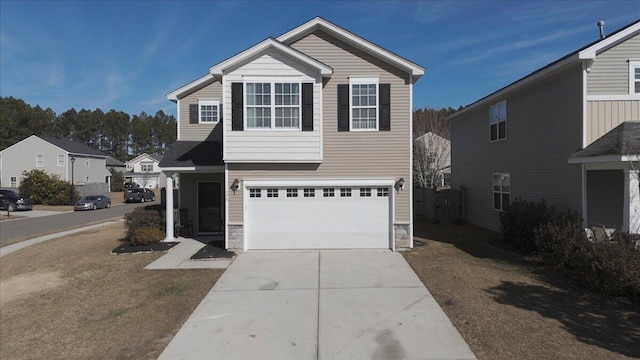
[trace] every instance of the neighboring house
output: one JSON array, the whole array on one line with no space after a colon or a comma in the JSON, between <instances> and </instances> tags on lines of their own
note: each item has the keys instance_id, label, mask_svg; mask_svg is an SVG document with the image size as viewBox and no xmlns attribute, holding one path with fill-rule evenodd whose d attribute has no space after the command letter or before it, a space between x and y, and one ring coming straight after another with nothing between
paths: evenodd
<instances>
[{"instance_id":1,"label":"neighboring house","mask_svg":"<svg viewBox=\"0 0 640 360\"><path fill-rule=\"evenodd\" d=\"M161 170L159 166L160 162L164 158L160 155L144 153L126 162L125 182L132 182L137 183L140 187L152 189L166 187L166 175Z\"/></svg>"},{"instance_id":2,"label":"neighboring house","mask_svg":"<svg viewBox=\"0 0 640 360\"><path fill-rule=\"evenodd\" d=\"M106 161L107 156L81 143L44 136L33 135L5 149L0 152L0 187L19 188L23 173L36 169L43 170L47 173L57 175L64 181L72 182L76 185L82 185L95 183L104 184L109 184L111 173L107 170Z\"/></svg>"},{"instance_id":3,"label":"neighboring house","mask_svg":"<svg viewBox=\"0 0 640 360\"><path fill-rule=\"evenodd\" d=\"M177 103L178 140L169 147L160 166L167 175L179 174L181 184L177 201L188 213L198 234L224 233L226 248L238 251L255 249L412 248L411 184L412 172L411 153L412 85L425 73L423 68L321 18L315 18L276 38L271 37L211 67L207 74L168 94L168 99ZM173 195L167 197L167 209L171 209ZM168 210L168 224L172 221L173 212ZM174 180L168 175L168 185Z\"/></svg>"},{"instance_id":4,"label":"neighboring house","mask_svg":"<svg viewBox=\"0 0 640 360\"><path fill-rule=\"evenodd\" d=\"M638 156L640 148L640 126L632 121L640 121L640 20L629 25L566 56L483 98L448 117L452 126L452 184L454 188L464 186L467 190L466 206L469 222L494 230L500 230L499 212L516 198L534 201L545 199L548 205L577 211L584 220L584 224L600 224L626 232L638 233L640 229L640 204L638 178Z\"/></svg>"},{"instance_id":5,"label":"neighboring house","mask_svg":"<svg viewBox=\"0 0 640 360\"><path fill-rule=\"evenodd\" d=\"M451 141L431 132L429 132L418 137L414 141L414 148L413 155L415 176L414 181L414 186L430 187L428 186L438 187L449 185L451 169Z\"/></svg>"}]
</instances>

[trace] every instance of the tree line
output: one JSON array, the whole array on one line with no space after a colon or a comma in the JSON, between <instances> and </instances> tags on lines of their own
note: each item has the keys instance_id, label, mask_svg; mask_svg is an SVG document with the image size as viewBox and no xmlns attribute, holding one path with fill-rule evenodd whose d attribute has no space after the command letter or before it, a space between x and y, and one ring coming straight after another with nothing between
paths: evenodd
<instances>
[{"instance_id":1,"label":"tree line","mask_svg":"<svg viewBox=\"0 0 640 360\"><path fill-rule=\"evenodd\" d=\"M0 151L32 135L41 135L64 139L81 143L115 158L121 161L125 161L142 153L163 154L167 146L176 140L176 121L174 116L165 114L161 109L153 115L144 112L131 116L124 112L111 109L107 113L98 108L94 110L82 109L78 111L73 108L57 115L51 108L44 109L37 105L33 107L22 100L11 97L0 97Z\"/></svg>"}]
</instances>

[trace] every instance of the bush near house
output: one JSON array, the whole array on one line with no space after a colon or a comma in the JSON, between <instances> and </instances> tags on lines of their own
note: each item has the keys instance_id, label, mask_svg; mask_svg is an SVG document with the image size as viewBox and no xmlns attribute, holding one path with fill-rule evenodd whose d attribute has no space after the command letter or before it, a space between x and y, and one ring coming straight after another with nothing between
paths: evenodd
<instances>
[{"instance_id":1,"label":"bush near house","mask_svg":"<svg viewBox=\"0 0 640 360\"><path fill-rule=\"evenodd\" d=\"M113 167L110 168L111 175L112 173L111 180L111 191L114 192L123 192L124 190L124 177L123 173L117 170Z\"/></svg>"},{"instance_id":2,"label":"bush near house","mask_svg":"<svg viewBox=\"0 0 640 360\"><path fill-rule=\"evenodd\" d=\"M165 238L165 213L160 206L153 205L146 207L138 207L131 212L125 215L125 224L127 228L127 231L125 235L125 240L130 241L134 244L148 244L155 243ZM162 233L162 238L157 234Z\"/></svg>"},{"instance_id":3,"label":"bush near house","mask_svg":"<svg viewBox=\"0 0 640 360\"><path fill-rule=\"evenodd\" d=\"M20 182L19 190L20 194L27 196L31 199L34 204L53 205L71 205L80 198L76 190L72 188L70 183L60 179L58 175L49 174L42 170L35 169L28 172L23 172L24 179Z\"/></svg>"},{"instance_id":4,"label":"bush near house","mask_svg":"<svg viewBox=\"0 0 640 360\"><path fill-rule=\"evenodd\" d=\"M503 225L505 240L519 248L523 252L537 254L543 262L556 268L572 279L577 281L598 292L612 296L625 296L640 302L640 249L635 247L635 239L621 239L617 242L603 243L592 243L587 240L581 219L576 212L571 211L557 212L553 207L548 208L543 201L535 203L519 199L500 216Z\"/></svg>"}]
</instances>

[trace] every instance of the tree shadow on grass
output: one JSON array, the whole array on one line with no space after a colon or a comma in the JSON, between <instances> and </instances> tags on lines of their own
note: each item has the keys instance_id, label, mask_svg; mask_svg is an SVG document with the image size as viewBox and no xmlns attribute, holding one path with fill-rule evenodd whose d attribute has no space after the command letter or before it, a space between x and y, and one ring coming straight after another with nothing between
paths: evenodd
<instances>
[{"instance_id":1,"label":"tree shadow on grass","mask_svg":"<svg viewBox=\"0 0 640 360\"><path fill-rule=\"evenodd\" d=\"M629 301L604 297L579 291L575 292L564 289L556 289L535 285L503 281L501 284L486 290L499 303L527 310L534 311L547 318L554 319L562 323L565 330L573 335L581 342L597 346L630 357L640 357L640 311L637 306Z\"/></svg>"}]
</instances>

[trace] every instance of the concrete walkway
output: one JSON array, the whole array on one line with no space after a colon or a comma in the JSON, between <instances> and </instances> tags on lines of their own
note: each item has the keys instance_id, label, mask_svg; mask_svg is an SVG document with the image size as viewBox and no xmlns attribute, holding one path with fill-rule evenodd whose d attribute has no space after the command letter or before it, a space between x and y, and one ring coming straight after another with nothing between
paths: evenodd
<instances>
[{"instance_id":1,"label":"concrete walkway","mask_svg":"<svg viewBox=\"0 0 640 360\"><path fill-rule=\"evenodd\" d=\"M388 251L307 251L279 252L249 252L238 255L160 356L162 360L185 359L475 359L474 354L420 280L400 254Z\"/></svg>"}]
</instances>

